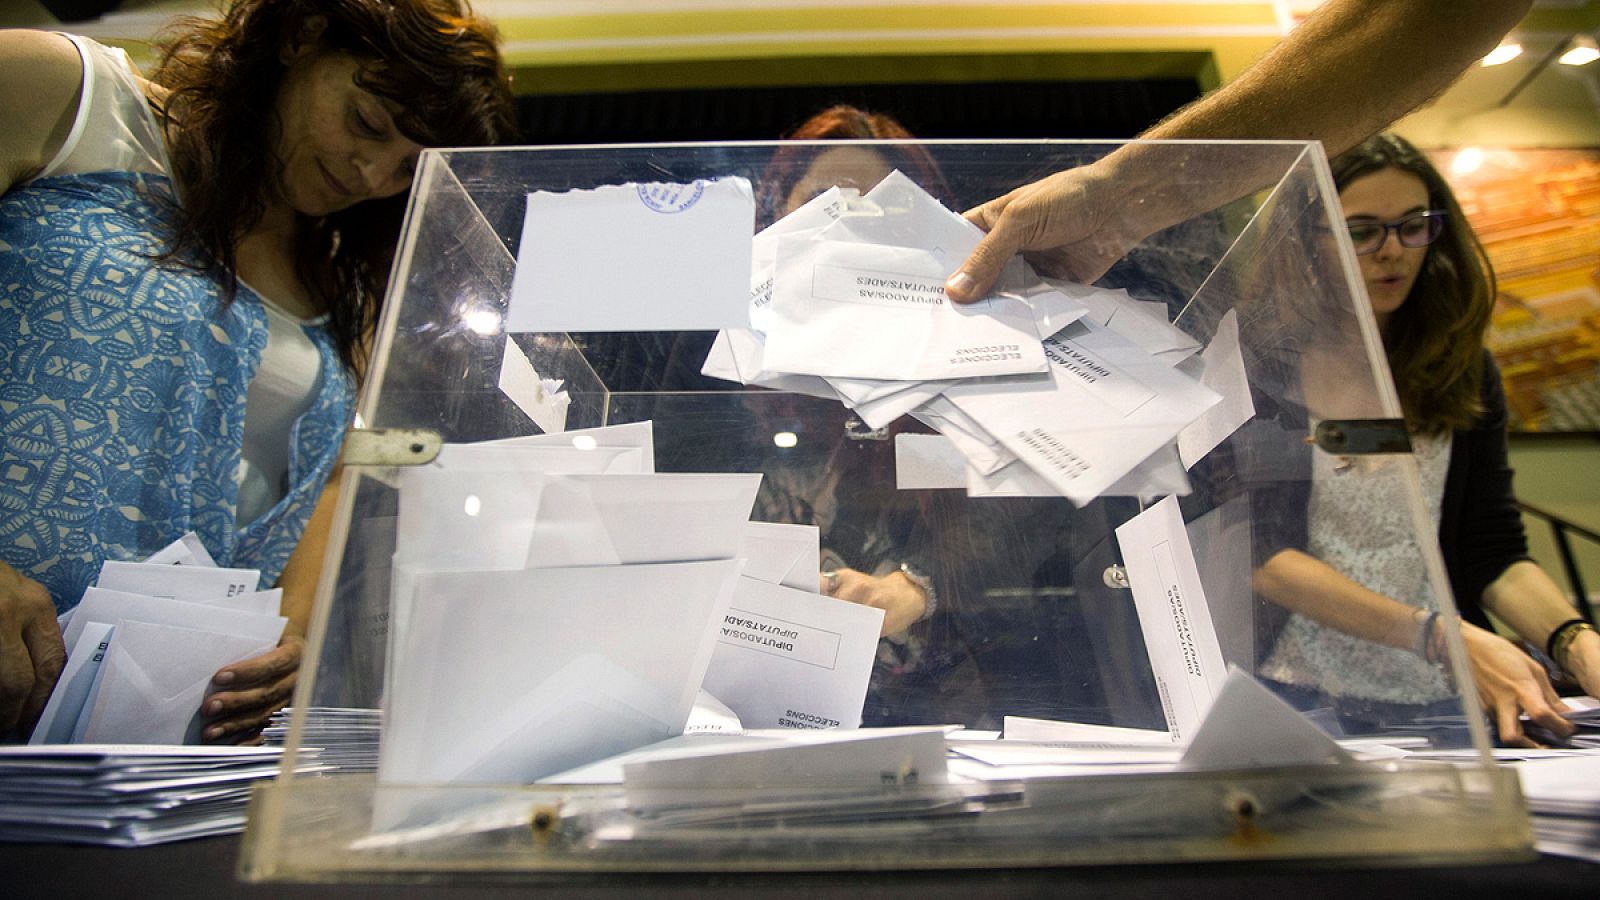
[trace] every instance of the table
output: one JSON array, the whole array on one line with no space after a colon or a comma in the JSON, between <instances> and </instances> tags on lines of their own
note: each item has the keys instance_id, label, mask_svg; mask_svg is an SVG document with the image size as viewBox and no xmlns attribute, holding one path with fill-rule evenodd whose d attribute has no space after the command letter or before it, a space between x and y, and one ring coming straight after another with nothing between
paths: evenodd
<instances>
[{"instance_id":1,"label":"table","mask_svg":"<svg viewBox=\"0 0 1600 900\"><path fill-rule=\"evenodd\" d=\"M368 897L385 898L548 897L577 900L615 896L689 898L761 896L762 900L823 900L827 898L915 898L919 900L969 900L1018 897L1169 898L1185 900L1271 898L1275 900L1371 900L1384 897L1517 900L1525 898L1600 898L1600 864L1547 856L1525 863L1481 866L1357 868L1327 864L1253 864L1223 863L931 872L589 877L539 883L523 878L513 882L441 885L372 883L319 885L238 883L234 871L240 838L227 836L135 850L39 845L0 845L0 895L12 900L31 898L121 897L316 900Z\"/></svg>"}]
</instances>

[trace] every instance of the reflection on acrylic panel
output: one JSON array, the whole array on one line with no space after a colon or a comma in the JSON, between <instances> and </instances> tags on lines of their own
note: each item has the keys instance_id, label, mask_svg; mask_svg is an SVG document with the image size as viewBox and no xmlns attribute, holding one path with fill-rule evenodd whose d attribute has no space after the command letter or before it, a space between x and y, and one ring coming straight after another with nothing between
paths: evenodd
<instances>
[{"instance_id":1,"label":"reflection on acrylic panel","mask_svg":"<svg viewBox=\"0 0 1600 900\"><path fill-rule=\"evenodd\" d=\"M1503 376L1513 430L1547 432L1600 431L1600 149L1504 150L1470 148L1434 151L1431 155L1452 185L1467 216L1485 246L1498 280L1498 294L1488 341Z\"/></svg>"}]
</instances>

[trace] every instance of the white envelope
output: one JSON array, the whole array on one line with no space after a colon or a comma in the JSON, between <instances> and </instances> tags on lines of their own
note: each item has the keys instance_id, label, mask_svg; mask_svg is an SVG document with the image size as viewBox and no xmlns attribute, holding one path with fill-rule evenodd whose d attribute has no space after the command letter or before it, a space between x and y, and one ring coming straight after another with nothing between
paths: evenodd
<instances>
[{"instance_id":1,"label":"white envelope","mask_svg":"<svg viewBox=\"0 0 1600 900\"><path fill-rule=\"evenodd\" d=\"M784 235L807 234L816 232L838 220L847 203L845 190L838 187L831 187L755 235L752 241L752 263L749 324L752 330L763 333L771 326L771 305L775 269L779 238Z\"/></svg>"},{"instance_id":2,"label":"white envelope","mask_svg":"<svg viewBox=\"0 0 1600 900\"><path fill-rule=\"evenodd\" d=\"M948 387L957 382L951 380L922 382L878 381L856 379L828 379L828 383L839 393L847 407L851 408L870 429L885 427L903 415L909 414L941 394Z\"/></svg>"},{"instance_id":3,"label":"white envelope","mask_svg":"<svg viewBox=\"0 0 1600 900\"><path fill-rule=\"evenodd\" d=\"M744 577L816 593L819 587L820 551L820 529L816 526L747 521L738 555L745 560Z\"/></svg>"},{"instance_id":4,"label":"white envelope","mask_svg":"<svg viewBox=\"0 0 1600 900\"><path fill-rule=\"evenodd\" d=\"M794 375L769 372L763 369L764 335L749 329L736 329L719 332L702 367L702 374L750 385L835 400L840 396L825 379L808 375Z\"/></svg>"},{"instance_id":5,"label":"white envelope","mask_svg":"<svg viewBox=\"0 0 1600 900\"><path fill-rule=\"evenodd\" d=\"M260 572L252 569L165 565L157 563L106 561L102 566L95 585L106 589L193 602L207 602L256 591L259 585Z\"/></svg>"},{"instance_id":6,"label":"white envelope","mask_svg":"<svg viewBox=\"0 0 1600 900\"><path fill-rule=\"evenodd\" d=\"M1339 744L1286 702L1263 686L1243 669L1232 665L1198 731L1194 734L1178 765L1179 770L1244 769L1270 766L1353 765L1356 761Z\"/></svg>"},{"instance_id":7,"label":"white envelope","mask_svg":"<svg viewBox=\"0 0 1600 900\"><path fill-rule=\"evenodd\" d=\"M122 619L190 629L238 635L273 644L277 642L287 621L284 617L231 609L221 606L93 588L87 588L63 636L65 646L76 646L84 628L91 622L114 624Z\"/></svg>"},{"instance_id":8,"label":"white envelope","mask_svg":"<svg viewBox=\"0 0 1600 900\"><path fill-rule=\"evenodd\" d=\"M1220 320L1211 342L1199 356L1202 362L1201 383L1220 395L1223 400L1182 431L1178 437L1178 447L1184 468L1190 468L1255 415L1248 376L1242 359L1237 311L1230 309Z\"/></svg>"},{"instance_id":9,"label":"white envelope","mask_svg":"<svg viewBox=\"0 0 1600 900\"><path fill-rule=\"evenodd\" d=\"M754 199L748 180L731 177L687 184L634 183L561 193L539 192L529 195L505 327L506 332L711 330L748 327L751 238L754 228Z\"/></svg>"},{"instance_id":10,"label":"white envelope","mask_svg":"<svg viewBox=\"0 0 1600 900\"><path fill-rule=\"evenodd\" d=\"M742 561L720 560L677 564L551 569L537 571L428 573L417 577L413 618L386 711L378 777L385 783L474 782L524 783L682 731L715 645L715 629L730 602Z\"/></svg>"},{"instance_id":11,"label":"white envelope","mask_svg":"<svg viewBox=\"0 0 1600 900\"><path fill-rule=\"evenodd\" d=\"M643 452L643 471L654 471L653 422L646 420L641 422L617 424L570 431L557 434L526 435L481 442L469 445L453 444L441 448L441 454L448 452L451 447L474 446L572 446L582 449L602 447L639 447Z\"/></svg>"},{"instance_id":12,"label":"white envelope","mask_svg":"<svg viewBox=\"0 0 1600 900\"><path fill-rule=\"evenodd\" d=\"M624 764L624 781L630 802L676 804L689 800L692 790L715 786L732 788L847 787L875 788L886 784L943 783L947 781L945 731L940 727L901 727L835 731L792 732L780 743L749 741L750 747L711 745L708 750L687 750L684 755Z\"/></svg>"},{"instance_id":13,"label":"white envelope","mask_svg":"<svg viewBox=\"0 0 1600 900\"><path fill-rule=\"evenodd\" d=\"M91 691L115 626L110 623L93 623L83 629L76 643L71 646L67 661L29 740L29 744L64 744L70 742L77 723L92 695Z\"/></svg>"},{"instance_id":14,"label":"white envelope","mask_svg":"<svg viewBox=\"0 0 1600 900\"><path fill-rule=\"evenodd\" d=\"M628 564L735 558L739 549L761 479L759 474L548 475L533 533L525 548L525 568L541 568Z\"/></svg>"},{"instance_id":15,"label":"white envelope","mask_svg":"<svg viewBox=\"0 0 1600 900\"><path fill-rule=\"evenodd\" d=\"M961 262L928 250L824 239L851 220L844 219L813 237L792 236L781 238L772 306L773 323L767 334L762 364L768 371L831 377L919 381L990 376L1044 371L1045 364L1030 306L1018 296L995 296L971 304L955 305L944 296L944 281Z\"/></svg>"},{"instance_id":16,"label":"white envelope","mask_svg":"<svg viewBox=\"0 0 1600 900\"><path fill-rule=\"evenodd\" d=\"M966 487L967 468L965 459L952 441L941 434L900 433L895 435L895 466L896 488L900 490L953 489Z\"/></svg>"},{"instance_id":17,"label":"white envelope","mask_svg":"<svg viewBox=\"0 0 1600 900\"><path fill-rule=\"evenodd\" d=\"M813 572L813 590L800 590L742 577L717 632L717 645L701 687L729 705L746 728L855 728L859 726L884 616L883 610L815 593L816 577Z\"/></svg>"},{"instance_id":18,"label":"white envelope","mask_svg":"<svg viewBox=\"0 0 1600 900\"><path fill-rule=\"evenodd\" d=\"M165 744L198 743L201 729L199 710L215 673L222 667L270 650L277 642L242 635L211 632L136 621L124 620L117 622L102 664L102 675L84 739L88 743Z\"/></svg>"},{"instance_id":19,"label":"white envelope","mask_svg":"<svg viewBox=\"0 0 1600 900\"><path fill-rule=\"evenodd\" d=\"M1168 322L1164 312L1154 311L1159 305L1134 300L1124 289L1110 290L1045 277L1046 285L1088 307L1086 320L1110 329L1147 354L1167 365L1175 365L1200 350L1199 342Z\"/></svg>"},{"instance_id":20,"label":"white envelope","mask_svg":"<svg viewBox=\"0 0 1600 900\"><path fill-rule=\"evenodd\" d=\"M1116 529L1117 542L1127 572L1141 629L1173 741L1188 742L1195 734L1228 674L1176 498L1167 497Z\"/></svg>"},{"instance_id":21,"label":"white envelope","mask_svg":"<svg viewBox=\"0 0 1600 900\"><path fill-rule=\"evenodd\" d=\"M1016 460L1017 456L1004 446L969 415L954 404L944 395L931 400L913 412L914 417L950 440L965 458L967 465L981 473L990 474Z\"/></svg>"},{"instance_id":22,"label":"white envelope","mask_svg":"<svg viewBox=\"0 0 1600 900\"><path fill-rule=\"evenodd\" d=\"M1177 433L1222 398L1173 368L1152 359L1109 330L1083 320L1058 333L1043 344L1052 366L1049 380L1010 379L965 383L948 389L943 396L1079 506L1100 495L1138 465L1175 439Z\"/></svg>"}]
</instances>

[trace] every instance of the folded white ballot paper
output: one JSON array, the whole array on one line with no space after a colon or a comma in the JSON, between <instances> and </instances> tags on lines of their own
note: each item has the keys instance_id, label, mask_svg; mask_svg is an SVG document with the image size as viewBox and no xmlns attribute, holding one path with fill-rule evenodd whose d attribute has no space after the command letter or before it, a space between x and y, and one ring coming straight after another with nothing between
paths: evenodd
<instances>
[{"instance_id":1,"label":"folded white ballot paper","mask_svg":"<svg viewBox=\"0 0 1600 900\"><path fill-rule=\"evenodd\" d=\"M983 474L992 474L1016 460L1017 456L1004 446L975 420L943 395L929 401L911 415L954 443L965 459L968 466Z\"/></svg>"},{"instance_id":2,"label":"folded white ballot paper","mask_svg":"<svg viewBox=\"0 0 1600 900\"><path fill-rule=\"evenodd\" d=\"M1009 379L963 383L947 390L943 396L1079 506L1098 496L1158 450L1221 398L1189 377L1151 358L1106 328L1084 321L1069 326L1043 343L1051 365L1048 379Z\"/></svg>"},{"instance_id":3,"label":"folded white ballot paper","mask_svg":"<svg viewBox=\"0 0 1600 900\"><path fill-rule=\"evenodd\" d=\"M838 220L849 200L860 195L852 189L830 187L795 210L762 230L752 240L752 263L749 324L752 330L764 334L771 325L771 304L779 237L786 235L814 233Z\"/></svg>"},{"instance_id":4,"label":"folded white ballot paper","mask_svg":"<svg viewBox=\"0 0 1600 900\"><path fill-rule=\"evenodd\" d=\"M740 578L732 601L717 630L717 645L701 686L733 709L746 728L855 728L859 726L884 615L882 610L815 593L818 578L813 570L810 592L746 577Z\"/></svg>"},{"instance_id":5,"label":"folded white ballot paper","mask_svg":"<svg viewBox=\"0 0 1600 900\"><path fill-rule=\"evenodd\" d=\"M1228 674L1176 498L1168 496L1116 529L1117 542L1128 576L1144 640L1169 729L1175 742L1188 742L1199 727Z\"/></svg>"},{"instance_id":6,"label":"folded white ballot paper","mask_svg":"<svg viewBox=\"0 0 1600 900\"><path fill-rule=\"evenodd\" d=\"M996 296L970 304L955 305L944 296L944 281L961 261L938 251L825 239L848 220L843 220L813 236L786 236L780 240L772 306L773 320L764 345L763 367L771 371L832 377L918 381L1043 372L1045 364L1031 307L1021 298Z\"/></svg>"},{"instance_id":7,"label":"folded white ballot paper","mask_svg":"<svg viewBox=\"0 0 1600 900\"><path fill-rule=\"evenodd\" d=\"M76 643L70 645L67 661L29 740L29 744L64 744L70 742L89 699L108 645L114 624L98 622L83 627Z\"/></svg>"},{"instance_id":8,"label":"folded white ballot paper","mask_svg":"<svg viewBox=\"0 0 1600 900\"><path fill-rule=\"evenodd\" d=\"M1123 289L1108 290L1045 277L1044 283L1051 288L1080 303L1088 309L1085 321L1108 328L1140 350L1166 365L1173 366L1200 351L1200 342L1169 322L1166 315L1155 311L1160 305L1135 300Z\"/></svg>"},{"instance_id":9,"label":"folded white ballot paper","mask_svg":"<svg viewBox=\"0 0 1600 900\"><path fill-rule=\"evenodd\" d=\"M748 327L754 200L749 181L740 177L729 177L688 183L633 183L557 193L540 191L529 195L504 329L507 333L577 331L703 330Z\"/></svg>"},{"instance_id":10,"label":"folded white ballot paper","mask_svg":"<svg viewBox=\"0 0 1600 900\"><path fill-rule=\"evenodd\" d=\"M504 572L433 572L417 576L412 617L387 701L378 775L384 783L522 783L682 732L715 645L715 628L730 603L743 561L734 560ZM391 808L378 815L383 828L401 823L410 811Z\"/></svg>"},{"instance_id":11,"label":"folded white ballot paper","mask_svg":"<svg viewBox=\"0 0 1600 900\"><path fill-rule=\"evenodd\" d=\"M819 588L820 554L820 529L816 526L762 522L746 522L738 556L746 560L744 576L765 582L813 592Z\"/></svg>"},{"instance_id":12,"label":"folded white ballot paper","mask_svg":"<svg viewBox=\"0 0 1600 900\"><path fill-rule=\"evenodd\" d=\"M120 619L115 625L101 665L101 676L83 740L92 743L159 744L199 743L201 729L200 708L215 673L222 667L270 650L278 640Z\"/></svg>"}]
</instances>

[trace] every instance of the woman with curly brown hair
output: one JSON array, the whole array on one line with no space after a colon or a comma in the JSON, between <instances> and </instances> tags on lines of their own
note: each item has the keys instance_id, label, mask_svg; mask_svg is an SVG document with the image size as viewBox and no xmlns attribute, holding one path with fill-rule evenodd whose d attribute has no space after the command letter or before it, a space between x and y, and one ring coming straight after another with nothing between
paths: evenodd
<instances>
[{"instance_id":1,"label":"woman with curly brown hair","mask_svg":"<svg viewBox=\"0 0 1600 900\"><path fill-rule=\"evenodd\" d=\"M217 20L182 19L161 40L162 60L147 81L120 51L72 35L0 31L0 121L0 385L0 691L0 732L31 726L59 672L64 653L54 615L74 606L104 560L140 559L191 530L220 564L261 569L264 584L280 584L290 624L277 650L221 669L205 708L208 740L246 738L287 698L299 663L328 507L318 503L332 475L386 281L408 189L423 146L498 144L514 134L510 94L492 27L455 0L238 0Z\"/></svg>"}]
</instances>

